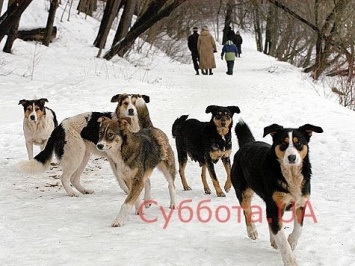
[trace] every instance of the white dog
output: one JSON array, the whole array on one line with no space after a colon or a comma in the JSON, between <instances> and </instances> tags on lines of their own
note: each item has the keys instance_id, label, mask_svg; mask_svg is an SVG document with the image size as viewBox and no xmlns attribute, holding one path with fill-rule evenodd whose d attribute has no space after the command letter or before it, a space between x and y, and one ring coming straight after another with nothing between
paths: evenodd
<instances>
[{"instance_id":1,"label":"white dog","mask_svg":"<svg viewBox=\"0 0 355 266\"><path fill-rule=\"evenodd\" d=\"M45 106L45 102L49 101L45 98L40 98L42 99L28 100L23 99L19 101L19 105L21 104L24 108L24 115L23 126L24 134L26 142L26 146L29 159L33 159L33 145L39 145L41 150L42 151L46 145L49 138L53 130L58 124L56 117L55 112L49 108Z\"/></svg>"}]
</instances>

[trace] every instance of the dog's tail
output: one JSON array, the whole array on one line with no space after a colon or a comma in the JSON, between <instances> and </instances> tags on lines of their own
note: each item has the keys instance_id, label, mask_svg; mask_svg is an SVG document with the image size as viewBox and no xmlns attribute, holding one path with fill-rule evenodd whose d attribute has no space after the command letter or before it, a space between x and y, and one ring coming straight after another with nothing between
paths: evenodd
<instances>
[{"instance_id":1,"label":"dog's tail","mask_svg":"<svg viewBox=\"0 0 355 266\"><path fill-rule=\"evenodd\" d=\"M235 132L238 140L239 148L246 144L250 142L254 142L255 140L250 129L246 123L241 119L238 122L235 127Z\"/></svg>"},{"instance_id":2,"label":"dog's tail","mask_svg":"<svg viewBox=\"0 0 355 266\"><path fill-rule=\"evenodd\" d=\"M49 139L44 149L37 155L32 159L26 161L22 161L18 163L19 169L23 172L30 175L36 175L42 173L49 168L51 162L55 151L59 155L63 149L65 142L65 136L63 127L60 125L53 130Z\"/></svg>"},{"instance_id":3,"label":"dog's tail","mask_svg":"<svg viewBox=\"0 0 355 266\"><path fill-rule=\"evenodd\" d=\"M179 118L177 118L173 124L172 129L172 136L175 138L177 136L178 132L181 127L181 124L187 120L188 116L189 115L183 115Z\"/></svg>"}]
</instances>

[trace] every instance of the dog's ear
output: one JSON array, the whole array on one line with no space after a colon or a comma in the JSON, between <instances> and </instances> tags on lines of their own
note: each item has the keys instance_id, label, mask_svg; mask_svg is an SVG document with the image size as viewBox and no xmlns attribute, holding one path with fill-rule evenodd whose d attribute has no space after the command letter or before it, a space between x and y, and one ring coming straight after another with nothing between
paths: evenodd
<instances>
[{"instance_id":1,"label":"dog's ear","mask_svg":"<svg viewBox=\"0 0 355 266\"><path fill-rule=\"evenodd\" d=\"M45 105L45 102L48 102L47 98L41 98L37 100L41 105Z\"/></svg>"},{"instance_id":2,"label":"dog's ear","mask_svg":"<svg viewBox=\"0 0 355 266\"><path fill-rule=\"evenodd\" d=\"M19 101L18 105L22 105L25 106L25 105L27 102L27 100L23 99Z\"/></svg>"},{"instance_id":3,"label":"dog's ear","mask_svg":"<svg viewBox=\"0 0 355 266\"><path fill-rule=\"evenodd\" d=\"M232 113L232 114L236 113L240 113L240 110L238 106L228 106L228 108Z\"/></svg>"},{"instance_id":4,"label":"dog's ear","mask_svg":"<svg viewBox=\"0 0 355 266\"><path fill-rule=\"evenodd\" d=\"M121 117L123 118L119 118L118 121L120 130L122 130L124 132L128 131L131 124L131 122L132 122L130 117Z\"/></svg>"},{"instance_id":5,"label":"dog's ear","mask_svg":"<svg viewBox=\"0 0 355 266\"><path fill-rule=\"evenodd\" d=\"M205 113L207 113L207 114L212 112L219 106L213 105L209 105L211 106L207 106Z\"/></svg>"},{"instance_id":6,"label":"dog's ear","mask_svg":"<svg viewBox=\"0 0 355 266\"><path fill-rule=\"evenodd\" d=\"M120 99L123 94L118 94L116 95L111 98L111 102L119 102Z\"/></svg>"},{"instance_id":7,"label":"dog's ear","mask_svg":"<svg viewBox=\"0 0 355 266\"><path fill-rule=\"evenodd\" d=\"M98 118L97 122L100 123L101 123L108 119L107 117L103 116L102 116Z\"/></svg>"},{"instance_id":8,"label":"dog's ear","mask_svg":"<svg viewBox=\"0 0 355 266\"><path fill-rule=\"evenodd\" d=\"M320 127L309 124L306 124L302 126L297 129L300 130L300 131L305 133L308 137L311 137L312 136L312 132L321 133L323 133L323 129Z\"/></svg>"},{"instance_id":9,"label":"dog's ear","mask_svg":"<svg viewBox=\"0 0 355 266\"><path fill-rule=\"evenodd\" d=\"M263 137L264 137L269 134L272 136L273 136L278 132L283 129L284 129L283 126L281 126L277 124L273 124L264 128L264 132Z\"/></svg>"},{"instance_id":10,"label":"dog's ear","mask_svg":"<svg viewBox=\"0 0 355 266\"><path fill-rule=\"evenodd\" d=\"M146 95L141 95L141 96L147 104L148 103L150 102L150 97Z\"/></svg>"}]
</instances>

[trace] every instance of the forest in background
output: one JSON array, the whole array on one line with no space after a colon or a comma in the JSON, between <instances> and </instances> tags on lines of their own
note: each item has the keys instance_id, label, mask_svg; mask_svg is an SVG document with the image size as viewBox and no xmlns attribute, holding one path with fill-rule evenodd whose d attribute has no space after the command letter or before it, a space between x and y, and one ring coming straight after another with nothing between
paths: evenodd
<instances>
[{"instance_id":1,"label":"forest in background","mask_svg":"<svg viewBox=\"0 0 355 266\"><path fill-rule=\"evenodd\" d=\"M224 34L228 27L245 32L251 32L255 37L256 50L301 68L315 80L331 77L329 85L333 93L337 94L340 104L355 111L355 61L355 0L314 0L304 1L282 0L278 1L270 0L104 0L44 0L48 10L48 20L43 22L43 28L24 31L18 28L21 15L33 0L0 0L0 7L2 11L0 19L0 41L3 45L3 52L11 53L15 38L40 42L48 47L60 29L55 23L55 16L70 21L70 15L74 12L97 19L100 23L96 38L92 42L98 49L97 57L110 60L115 56L126 57L131 51L140 52L142 43L148 43L159 48L175 60L184 61L182 50L186 49L186 38L191 32L191 27L207 25L221 44L225 38ZM109 33L115 32L112 43L108 43Z\"/></svg>"}]
</instances>

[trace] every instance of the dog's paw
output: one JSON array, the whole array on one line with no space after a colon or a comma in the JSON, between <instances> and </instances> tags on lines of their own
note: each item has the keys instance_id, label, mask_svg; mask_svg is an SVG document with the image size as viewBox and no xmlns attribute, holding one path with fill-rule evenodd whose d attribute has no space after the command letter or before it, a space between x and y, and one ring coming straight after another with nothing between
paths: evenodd
<instances>
[{"instance_id":1,"label":"dog's paw","mask_svg":"<svg viewBox=\"0 0 355 266\"><path fill-rule=\"evenodd\" d=\"M71 191L67 192L68 196L71 197L79 197L79 193L78 193L74 191Z\"/></svg>"},{"instance_id":2,"label":"dog's paw","mask_svg":"<svg viewBox=\"0 0 355 266\"><path fill-rule=\"evenodd\" d=\"M204 190L205 194L210 195L211 194L211 190L209 188L205 188Z\"/></svg>"},{"instance_id":3,"label":"dog's paw","mask_svg":"<svg viewBox=\"0 0 355 266\"><path fill-rule=\"evenodd\" d=\"M184 191L187 191L192 190L191 187L187 186L184 186Z\"/></svg>"},{"instance_id":4,"label":"dog's paw","mask_svg":"<svg viewBox=\"0 0 355 266\"><path fill-rule=\"evenodd\" d=\"M250 225L252 226L247 226L247 233L249 238L253 240L256 240L258 236L258 233L256 229L254 224Z\"/></svg>"},{"instance_id":5,"label":"dog's paw","mask_svg":"<svg viewBox=\"0 0 355 266\"><path fill-rule=\"evenodd\" d=\"M224 185L224 190L228 193L230 191L231 187L231 183L230 182L226 182L225 187Z\"/></svg>"},{"instance_id":6,"label":"dog's paw","mask_svg":"<svg viewBox=\"0 0 355 266\"><path fill-rule=\"evenodd\" d=\"M226 197L226 195L221 191L219 192L217 192L217 197Z\"/></svg>"},{"instance_id":7,"label":"dog's paw","mask_svg":"<svg viewBox=\"0 0 355 266\"><path fill-rule=\"evenodd\" d=\"M122 227L124 225L124 221L121 219L115 219L111 225L113 227Z\"/></svg>"},{"instance_id":8,"label":"dog's paw","mask_svg":"<svg viewBox=\"0 0 355 266\"><path fill-rule=\"evenodd\" d=\"M150 203L146 203L144 204L145 208L149 208L153 205Z\"/></svg>"},{"instance_id":9,"label":"dog's paw","mask_svg":"<svg viewBox=\"0 0 355 266\"><path fill-rule=\"evenodd\" d=\"M270 242L271 246L275 249L278 249L275 239L271 240L270 238Z\"/></svg>"},{"instance_id":10,"label":"dog's paw","mask_svg":"<svg viewBox=\"0 0 355 266\"><path fill-rule=\"evenodd\" d=\"M94 190L89 189L85 189L83 192L83 194L93 194L94 192Z\"/></svg>"},{"instance_id":11,"label":"dog's paw","mask_svg":"<svg viewBox=\"0 0 355 266\"><path fill-rule=\"evenodd\" d=\"M177 205L175 204L170 204L170 209L176 210L177 209Z\"/></svg>"},{"instance_id":12,"label":"dog's paw","mask_svg":"<svg viewBox=\"0 0 355 266\"><path fill-rule=\"evenodd\" d=\"M298 240L292 238L291 235L288 237L288 241L292 250L293 251L294 251L298 243Z\"/></svg>"}]
</instances>

